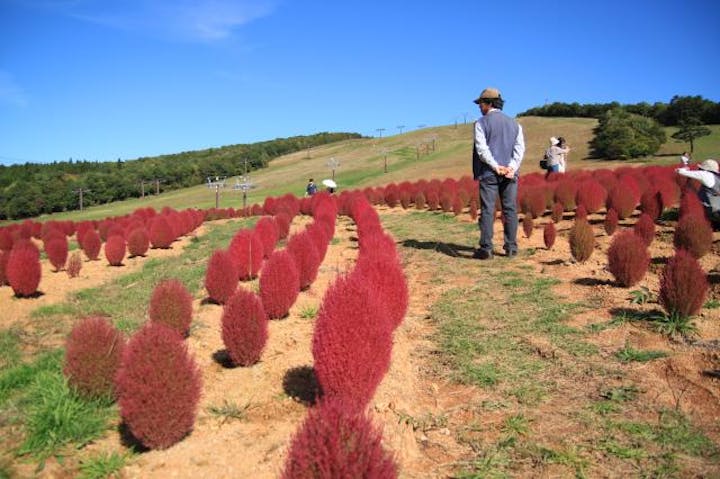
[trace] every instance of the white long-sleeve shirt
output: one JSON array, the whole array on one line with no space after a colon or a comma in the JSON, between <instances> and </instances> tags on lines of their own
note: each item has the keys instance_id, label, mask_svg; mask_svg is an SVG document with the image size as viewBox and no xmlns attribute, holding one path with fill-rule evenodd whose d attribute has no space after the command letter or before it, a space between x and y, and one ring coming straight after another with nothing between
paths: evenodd
<instances>
[{"instance_id":1,"label":"white long-sleeve shirt","mask_svg":"<svg viewBox=\"0 0 720 479\"><path fill-rule=\"evenodd\" d=\"M708 188L714 188L716 180L716 176L711 172L703 170L692 170L683 167L676 170L678 174L693 179L697 180L704 186Z\"/></svg>"}]
</instances>

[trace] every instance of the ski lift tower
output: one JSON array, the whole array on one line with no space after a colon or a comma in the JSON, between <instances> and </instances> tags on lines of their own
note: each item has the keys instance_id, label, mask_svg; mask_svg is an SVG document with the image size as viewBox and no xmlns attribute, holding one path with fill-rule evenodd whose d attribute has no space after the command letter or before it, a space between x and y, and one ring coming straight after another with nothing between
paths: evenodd
<instances>
[{"instance_id":1,"label":"ski lift tower","mask_svg":"<svg viewBox=\"0 0 720 479\"><path fill-rule=\"evenodd\" d=\"M238 190L242 191L243 205L243 211L246 207L247 199L247 191L254 186L251 183L248 175L244 175L237 179L233 189Z\"/></svg>"}]
</instances>

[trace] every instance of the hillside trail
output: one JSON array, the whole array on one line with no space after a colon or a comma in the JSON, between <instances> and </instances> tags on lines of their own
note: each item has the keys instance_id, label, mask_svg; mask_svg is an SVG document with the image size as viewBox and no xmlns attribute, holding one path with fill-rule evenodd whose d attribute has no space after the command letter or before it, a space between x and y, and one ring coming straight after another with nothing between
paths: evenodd
<instances>
[{"instance_id":1,"label":"hillside trail","mask_svg":"<svg viewBox=\"0 0 720 479\"><path fill-rule=\"evenodd\" d=\"M195 299L193 324L187 344L202 372L203 388L195 426L191 434L167 450L142 452L132 457L122 471L123 478L228 478L235 477L276 478L281 473L292 435L302 423L317 386L313 383L311 345L314 321L311 313L320 306L325 290L337 276L351 270L357 257L357 232L351 219L339 216L334 236L314 284L301 293L286 319L270 321L268 342L261 361L250 368L229 368L223 363L220 330L222 307ZM430 308L446 290L473 286L477 279L466 258L437 253L429 263L414 250L399 247L410 293L407 316L395 333L391 366L369 407L370 416L383 430L384 446L396 456L402 478L428 478L451 477L467 459L478 456L469 443L461 441L459 431L478 414L472 406L494 398L491 391L454 382L438 368L437 346L431 338L436 328L430 320ZM720 369L720 355L715 351L676 343L671 358L638 367L629 373L656 405L678 405L705 429L716 443L720 443L720 390L717 382L702 375L703 370ZM566 220L558 224L558 240L552 251L543 248L541 228L530 239L519 233L520 249L534 249L535 255L516 258L535 274L550 276L560 281L554 288L563 301L592 301L600 306L592 312L575 316L569 321L577 327L611 317L610 307L626 300L627 290L613 287L600 251L584 264L572 263L567 241L559 237L572 224ZM51 458L39 477L72 477L81 459L103 453L128 451L124 437L115 430L65 460L63 465ZM668 349L668 341L659 335L629 325L604 331L596 338L602 357L608 357L630 338L645 349ZM61 301L68 292L100 283L138 266L128 264L128 269L84 268L84 282L60 281L56 284L42 282L42 305ZM716 309L705 314L700 326L700 338L720 339L720 312ZM556 355L559 361L573 361L539 337L528 339L540 355ZM592 385L566 385L574 390L561 407L571 410ZM28 315L41 301L15 314L14 325L24 327L37 322ZM705 271L718 270L717 232L714 253L702 259ZM672 246L665 241L654 241L652 257L669 256ZM499 424L507 413L492 412L482 418L490 427ZM546 469L540 477L571 477L566 469ZM405 215L409 211L377 207L380 216ZM292 232L302 230L311 219L299 216L293 223ZM67 326L60 326L47 335L59 343ZM547 422L536 426L553 432L555 416L548 414ZM438 278L437 262L444 265L443 271L453 271L451 277ZM598 249L606 250L609 239L598 233ZM188 239L169 250L164 255L179 254ZM496 242L501 242L502 228L496 223ZM243 287L257 290L257 282L242 283ZM19 470L31 476L31 465ZM720 292L713 286L714 299L720 299ZM472 222L468 217L459 217L457 221ZM656 275L647 280L652 287ZM526 470L529 477L538 471Z\"/></svg>"}]
</instances>

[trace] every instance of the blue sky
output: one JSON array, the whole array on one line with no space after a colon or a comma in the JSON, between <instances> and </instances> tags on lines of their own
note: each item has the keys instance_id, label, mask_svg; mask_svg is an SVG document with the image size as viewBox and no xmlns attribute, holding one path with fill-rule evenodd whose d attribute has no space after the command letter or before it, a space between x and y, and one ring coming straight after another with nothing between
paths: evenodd
<instances>
[{"instance_id":1,"label":"blue sky","mask_svg":"<svg viewBox=\"0 0 720 479\"><path fill-rule=\"evenodd\" d=\"M547 102L668 102L673 95L698 95L720 102L720 2L708 0L656 1L611 0L559 1L447 1L167 0L0 0L0 164L69 160L112 161L327 131L352 131L368 136L399 134L422 126L444 125L478 116L473 100L485 86L498 86L506 100L505 109L510 115Z\"/></svg>"}]
</instances>

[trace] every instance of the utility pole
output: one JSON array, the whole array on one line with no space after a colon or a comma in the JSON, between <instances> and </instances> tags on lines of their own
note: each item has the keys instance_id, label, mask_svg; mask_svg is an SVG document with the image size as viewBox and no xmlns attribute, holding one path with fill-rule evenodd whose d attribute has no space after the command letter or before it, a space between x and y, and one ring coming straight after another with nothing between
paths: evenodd
<instances>
[{"instance_id":1,"label":"utility pole","mask_svg":"<svg viewBox=\"0 0 720 479\"><path fill-rule=\"evenodd\" d=\"M385 131L385 128L377 128L375 131L379 132L379 137L382 138L382 132Z\"/></svg>"},{"instance_id":2,"label":"utility pole","mask_svg":"<svg viewBox=\"0 0 720 479\"><path fill-rule=\"evenodd\" d=\"M383 148L382 152L384 156L384 173L387 173L388 171L388 167L387 158L388 150L387 148Z\"/></svg>"},{"instance_id":3,"label":"utility pole","mask_svg":"<svg viewBox=\"0 0 720 479\"><path fill-rule=\"evenodd\" d=\"M80 211L83 211L83 197L84 193L87 193L91 190L80 187L78 190L74 190L74 193L79 194L79 207Z\"/></svg>"},{"instance_id":4,"label":"utility pole","mask_svg":"<svg viewBox=\"0 0 720 479\"><path fill-rule=\"evenodd\" d=\"M141 198L143 198L143 200L145 196L144 181L145 180L141 180L140 182L141 188Z\"/></svg>"},{"instance_id":5,"label":"utility pole","mask_svg":"<svg viewBox=\"0 0 720 479\"><path fill-rule=\"evenodd\" d=\"M215 186L215 208L218 209L219 209L220 190L220 186L221 185L217 184Z\"/></svg>"},{"instance_id":6,"label":"utility pole","mask_svg":"<svg viewBox=\"0 0 720 479\"><path fill-rule=\"evenodd\" d=\"M156 178L155 181L155 194L156 196L159 195L159 185L161 181L159 178Z\"/></svg>"},{"instance_id":7,"label":"utility pole","mask_svg":"<svg viewBox=\"0 0 720 479\"><path fill-rule=\"evenodd\" d=\"M399 130L399 134L402 134L403 132L404 127L405 129L405 125L398 125L397 127Z\"/></svg>"}]
</instances>

